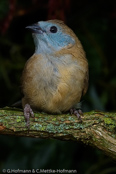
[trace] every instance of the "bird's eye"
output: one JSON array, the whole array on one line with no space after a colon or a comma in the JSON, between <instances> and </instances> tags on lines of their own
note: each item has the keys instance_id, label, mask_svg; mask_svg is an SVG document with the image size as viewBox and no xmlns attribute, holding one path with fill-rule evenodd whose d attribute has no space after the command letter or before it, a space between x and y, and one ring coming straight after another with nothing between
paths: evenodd
<instances>
[{"instance_id":1,"label":"bird's eye","mask_svg":"<svg viewBox=\"0 0 116 174\"><path fill-rule=\"evenodd\" d=\"M57 27L56 26L52 26L50 29L51 34L52 33L56 33L57 31Z\"/></svg>"}]
</instances>

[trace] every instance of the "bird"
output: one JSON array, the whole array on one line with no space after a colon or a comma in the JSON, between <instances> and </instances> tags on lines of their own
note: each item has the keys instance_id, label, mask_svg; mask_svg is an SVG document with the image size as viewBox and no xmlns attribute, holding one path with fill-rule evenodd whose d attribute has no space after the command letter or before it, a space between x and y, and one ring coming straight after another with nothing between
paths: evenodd
<instances>
[{"instance_id":1,"label":"bird","mask_svg":"<svg viewBox=\"0 0 116 174\"><path fill-rule=\"evenodd\" d=\"M41 111L50 114L61 114L69 111L76 116L81 120L82 111L80 107L80 101L83 95L87 92L88 86L89 73L88 66L88 61L86 57L86 54L80 41L72 29L67 26L64 22L60 20L54 19L55 20L41 21L25 27L31 31L35 46L35 51L33 55L28 59L25 65L22 73L21 82L21 86L24 97L22 99L22 104L24 111L24 115L26 122L28 128L30 124L30 117L34 117L34 111Z\"/></svg>"}]
</instances>

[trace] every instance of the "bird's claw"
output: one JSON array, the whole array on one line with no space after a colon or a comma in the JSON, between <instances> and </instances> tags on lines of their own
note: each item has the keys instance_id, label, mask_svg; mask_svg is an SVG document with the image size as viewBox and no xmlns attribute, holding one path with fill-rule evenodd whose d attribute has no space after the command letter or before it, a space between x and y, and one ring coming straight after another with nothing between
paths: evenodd
<instances>
[{"instance_id":1,"label":"bird's claw","mask_svg":"<svg viewBox=\"0 0 116 174\"><path fill-rule=\"evenodd\" d=\"M33 117L34 117L34 113L29 104L26 104L24 108L24 116L26 121L26 125L28 128L29 130L30 122L30 116Z\"/></svg>"},{"instance_id":2,"label":"bird's claw","mask_svg":"<svg viewBox=\"0 0 116 174\"><path fill-rule=\"evenodd\" d=\"M83 115L83 113L81 109L70 109L71 116L73 113L76 117L77 115L77 117L80 121L81 123L82 121L81 115Z\"/></svg>"}]
</instances>

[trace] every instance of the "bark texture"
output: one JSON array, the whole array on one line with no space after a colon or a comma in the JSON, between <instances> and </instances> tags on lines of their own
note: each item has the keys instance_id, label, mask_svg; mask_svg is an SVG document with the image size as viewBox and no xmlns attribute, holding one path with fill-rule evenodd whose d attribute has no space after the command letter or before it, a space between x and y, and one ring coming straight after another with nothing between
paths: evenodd
<instances>
[{"instance_id":1,"label":"bark texture","mask_svg":"<svg viewBox=\"0 0 116 174\"><path fill-rule=\"evenodd\" d=\"M2 109L0 109L0 134L11 135L20 136L24 136L38 138L53 138L63 140L81 141L86 144L88 145L88 144L96 147L100 149L109 156L116 160L116 113L103 112L97 111L93 111L85 113L84 114L82 118L83 122L81 124L79 121L76 117L76 116L68 114L58 115L51 115L44 113L35 113L35 118L31 118L30 121L30 129L28 130L26 126L25 121L22 110L21 110L14 108L10 108L6 107Z\"/></svg>"}]
</instances>

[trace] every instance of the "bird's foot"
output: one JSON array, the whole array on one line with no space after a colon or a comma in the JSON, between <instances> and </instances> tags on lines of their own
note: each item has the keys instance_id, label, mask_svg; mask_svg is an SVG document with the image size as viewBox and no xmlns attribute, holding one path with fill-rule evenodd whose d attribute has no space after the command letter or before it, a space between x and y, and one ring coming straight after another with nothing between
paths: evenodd
<instances>
[{"instance_id":1,"label":"bird's foot","mask_svg":"<svg viewBox=\"0 0 116 174\"><path fill-rule=\"evenodd\" d=\"M81 115L83 115L83 113L81 109L76 109L72 108L74 109L70 109L71 116L73 113L76 117L77 115L77 117L80 121L81 123L82 121Z\"/></svg>"},{"instance_id":2,"label":"bird's foot","mask_svg":"<svg viewBox=\"0 0 116 174\"><path fill-rule=\"evenodd\" d=\"M26 121L26 125L28 128L29 130L30 122L30 116L33 117L34 117L34 113L29 104L26 104L24 108L24 116Z\"/></svg>"}]
</instances>

